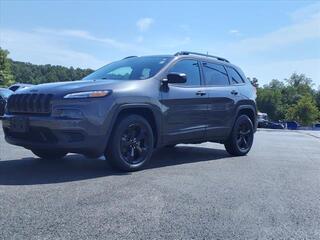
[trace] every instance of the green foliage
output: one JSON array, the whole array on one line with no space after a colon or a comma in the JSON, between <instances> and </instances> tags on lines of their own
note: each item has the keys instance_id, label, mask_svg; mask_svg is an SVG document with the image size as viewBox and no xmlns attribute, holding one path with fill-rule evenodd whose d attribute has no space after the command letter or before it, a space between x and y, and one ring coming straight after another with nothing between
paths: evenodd
<instances>
[{"instance_id":1,"label":"green foliage","mask_svg":"<svg viewBox=\"0 0 320 240\"><path fill-rule=\"evenodd\" d=\"M258 88L259 87L258 80L256 77L253 77L252 79L248 77L248 79L254 87Z\"/></svg>"},{"instance_id":2,"label":"green foliage","mask_svg":"<svg viewBox=\"0 0 320 240\"><path fill-rule=\"evenodd\" d=\"M315 94L315 100L318 108L320 111L320 86L318 90Z\"/></svg>"},{"instance_id":3,"label":"green foliage","mask_svg":"<svg viewBox=\"0 0 320 240\"><path fill-rule=\"evenodd\" d=\"M9 52L8 51L3 49L0 46L0 86L6 86L10 85L14 82L12 74L11 75L10 61L7 56L8 56Z\"/></svg>"},{"instance_id":4,"label":"green foliage","mask_svg":"<svg viewBox=\"0 0 320 240\"><path fill-rule=\"evenodd\" d=\"M48 64L44 65L37 65L29 63L19 62L15 61L11 61L12 67L12 71L15 81L21 83L26 83L37 84L51 82L70 81L79 80L94 71L90 69L83 69L70 67L70 68L65 67L61 66L56 66Z\"/></svg>"},{"instance_id":5,"label":"green foliage","mask_svg":"<svg viewBox=\"0 0 320 240\"><path fill-rule=\"evenodd\" d=\"M305 125L307 125L318 120L320 108L320 89L316 91L312 89L313 84L311 79L302 74L293 73L289 79L285 79L285 82L274 79L268 84L263 86L262 88L258 88L257 95L257 103L259 111L267 113L271 119L276 120L288 119L289 120L295 120Z\"/></svg>"},{"instance_id":6,"label":"green foliage","mask_svg":"<svg viewBox=\"0 0 320 240\"><path fill-rule=\"evenodd\" d=\"M320 114L318 109L316 106L314 99L310 96L306 95L307 96L304 96L299 100L297 104L290 106L286 114L286 118L290 120L295 120L303 124L303 125L307 125L311 124L317 120L318 120Z\"/></svg>"},{"instance_id":7,"label":"green foliage","mask_svg":"<svg viewBox=\"0 0 320 240\"><path fill-rule=\"evenodd\" d=\"M279 89L273 89L269 87L265 87L267 88L259 88L257 91L257 104L259 111L269 114L267 115L272 119L283 119L285 115L283 106L282 101L282 97L281 90Z\"/></svg>"},{"instance_id":8,"label":"green foliage","mask_svg":"<svg viewBox=\"0 0 320 240\"><path fill-rule=\"evenodd\" d=\"M11 85L15 83L25 83L36 84L52 82L69 81L79 80L93 72L93 69L83 69L70 67L70 68L65 67L61 66L57 66L48 64L44 65L37 65L29 63L14 61L8 58L9 51L3 50L0 46L0 85L7 86Z\"/></svg>"}]
</instances>

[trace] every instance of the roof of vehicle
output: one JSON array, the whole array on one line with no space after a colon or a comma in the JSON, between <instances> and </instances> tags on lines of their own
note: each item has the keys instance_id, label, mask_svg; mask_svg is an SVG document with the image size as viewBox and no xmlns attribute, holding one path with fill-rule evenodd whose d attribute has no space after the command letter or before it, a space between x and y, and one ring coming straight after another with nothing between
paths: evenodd
<instances>
[{"instance_id":1,"label":"roof of vehicle","mask_svg":"<svg viewBox=\"0 0 320 240\"><path fill-rule=\"evenodd\" d=\"M242 71L239 67L231 63L230 62L230 61L225 58L217 56L206 54L199 53L195 52L184 51L180 51L172 55L156 55L144 56L147 57L163 57L182 58L190 58L190 57L194 58L198 60L214 62L218 64L222 64L233 67L240 71ZM126 58L136 57L138 56L130 56Z\"/></svg>"},{"instance_id":2,"label":"roof of vehicle","mask_svg":"<svg viewBox=\"0 0 320 240\"><path fill-rule=\"evenodd\" d=\"M14 92L9 89L5 88L0 88L0 91L7 91Z\"/></svg>"},{"instance_id":3,"label":"roof of vehicle","mask_svg":"<svg viewBox=\"0 0 320 240\"><path fill-rule=\"evenodd\" d=\"M199 53L195 52L184 51L180 51L172 55L158 55L140 56L143 57L160 57L181 58L189 58L191 57L197 60L201 61L205 61L212 62L218 64L222 64L226 66L229 66L237 70L237 71L247 83L249 83L244 73L241 68L231 63L230 62L230 61L225 58L217 56L206 54ZM124 59L139 57L137 56L129 56L125 58Z\"/></svg>"},{"instance_id":4,"label":"roof of vehicle","mask_svg":"<svg viewBox=\"0 0 320 240\"><path fill-rule=\"evenodd\" d=\"M12 85L9 87L16 86L33 86L33 84L21 83L16 83Z\"/></svg>"},{"instance_id":5,"label":"roof of vehicle","mask_svg":"<svg viewBox=\"0 0 320 240\"><path fill-rule=\"evenodd\" d=\"M221 61L228 62L228 63L230 62L226 59L218 56L206 54L196 52L184 51L180 51L182 52L178 52L173 55L175 56L188 55L192 55L197 56L209 58L211 59L211 58Z\"/></svg>"},{"instance_id":6,"label":"roof of vehicle","mask_svg":"<svg viewBox=\"0 0 320 240\"><path fill-rule=\"evenodd\" d=\"M188 58L190 57L198 59L214 61L221 63L224 63L232 65L227 59L220 57L207 54L205 54L194 52L185 51L181 51L172 55L168 54L160 55L155 55L137 56L129 56L122 59L126 59L138 57L165 57L176 58L174 57L184 58L184 57Z\"/></svg>"}]
</instances>

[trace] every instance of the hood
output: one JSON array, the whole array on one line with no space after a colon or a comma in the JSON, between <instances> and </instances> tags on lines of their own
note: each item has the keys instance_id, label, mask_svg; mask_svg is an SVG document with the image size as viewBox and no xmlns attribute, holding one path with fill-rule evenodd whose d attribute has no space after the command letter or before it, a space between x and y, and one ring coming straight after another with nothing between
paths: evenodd
<instances>
[{"instance_id":1,"label":"hood","mask_svg":"<svg viewBox=\"0 0 320 240\"><path fill-rule=\"evenodd\" d=\"M86 91L103 90L107 90L115 88L117 86L124 84L128 84L129 81L110 80L79 80L77 81L58 82L52 83L48 83L36 85L19 91L19 94L28 93L38 93L60 95L65 95L69 93ZM131 80L130 80L131 83L133 81Z\"/></svg>"}]
</instances>

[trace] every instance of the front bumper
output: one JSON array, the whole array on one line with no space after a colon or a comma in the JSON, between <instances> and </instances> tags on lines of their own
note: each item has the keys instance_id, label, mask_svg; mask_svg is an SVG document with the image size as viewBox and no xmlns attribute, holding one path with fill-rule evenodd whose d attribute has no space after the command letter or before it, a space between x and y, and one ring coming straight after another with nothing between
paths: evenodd
<instances>
[{"instance_id":1,"label":"front bumper","mask_svg":"<svg viewBox=\"0 0 320 240\"><path fill-rule=\"evenodd\" d=\"M8 143L24 147L28 149L60 149L68 152L81 153L87 153L99 155L104 152L107 141L105 133L101 130L104 127L92 123L86 119L72 119L56 118L48 116L22 116L28 123L28 127L26 131L22 132L13 131L11 127L12 118L18 117L14 115L6 115L2 117L2 123L5 135L5 138Z\"/></svg>"}]
</instances>

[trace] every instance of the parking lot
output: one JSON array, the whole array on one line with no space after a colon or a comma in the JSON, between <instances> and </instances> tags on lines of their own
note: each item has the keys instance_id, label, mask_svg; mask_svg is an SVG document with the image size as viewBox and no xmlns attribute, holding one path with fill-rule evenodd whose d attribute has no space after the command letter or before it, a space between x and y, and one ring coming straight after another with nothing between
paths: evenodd
<instances>
[{"instance_id":1,"label":"parking lot","mask_svg":"<svg viewBox=\"0 0 320 240\"><path fill-rule=\"evenodd\" d=\"M246 157L232 157L225 152L222 145L210 143L198 145L180 145L173 149L161 149L156 152L149 167L142 171L131 173L123 173L112 170L104 159L87 159L79 155L68 155L65 159L58 161L44 161L37 158L28 150L6 144L0 129L0 239L191 239L320 239L320 133L270 130L257 132L253 149Z\"/></svg>"}]
</instances>

